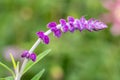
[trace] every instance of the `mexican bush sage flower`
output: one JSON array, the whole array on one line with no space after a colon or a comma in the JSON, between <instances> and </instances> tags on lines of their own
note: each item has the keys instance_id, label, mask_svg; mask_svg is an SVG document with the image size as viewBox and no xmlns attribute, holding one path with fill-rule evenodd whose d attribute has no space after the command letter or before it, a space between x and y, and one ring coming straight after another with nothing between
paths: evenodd
<instances>
[{"instance_id":1,"label":"mexican bush sage flower","mask_svg":"<svg viewBox=\"0 0 120 80\"><path fill-rule=\"evenodd\" d=\"M28 60L32 60L34 63L36 60L36 54L34 53L33 52L42 40L44 42L42 43L49 44L49 42L50 40L48 35L52 32L53 32L53 35L58 38L60 38L62 35L62 33L65 33L69 31L72 33L76 30L79 30L80 32L84 30L87 30L91 32L94 31L102 30L108 27L107 26L107 25L102 22L97 20L93 18L92 18L88 20L87 20L83 17L79 18L81 19L76 19L73 17L70 16L66 19L68 20L62 19L59 20L59 24L58 24L55 22L51 22L47 24L47 26L49 29L49 30L45 32L41 31L40 31L36 33L39 38L38 39L29 51L27 51L27 50L22 53L21 57L24 58L25 58L22 65L21 64L21 68L19 72L17 74L16 72L15 80L20 80L23 74L22 74L28 61ZM17 69L20 67L16 68ZM17 70L16 71L17 73Z\"/></svg>"},{"instance_id":2,"label":"mexican bush sage flower","mask_svg":"<svg viewBox=\"0 0 120 80\"><path fill-rule=\"evenodd\" d=\"M61 37L63 31L63 33L65 33L69 31L73 33L75 30L79 30L80 32L84 30L86 30L91 31L89 32L101 30L107 28L107 25L102 22L97 20L93 18L92 18L88 20L87 20L83 17L82 17L79 19L75 19L74 17L68 16L67 21L64 19L60 19L59 22L61 23L57 24L56 22L51 22L47 24L47 26L51 31L52 33L53 31L53 35L58 38ZM37 32L38 37L42 39L44 43L47 44L49 43L49 40L48 35L46 40L43 39L44 37L44 33L42 32Z\"/></svg>"},{"instance_id":3,"label":"mexican bush sage flower","mask_svg":"<svg viewBox=\"0 0 120 80\"><path fill-rule=\"evenodd\" d=\"M49 44L50 38L49 40L48 34L52 32L53 32L53 35L58 38L60 38L62 34L62 32L65 33L69 31L73 33L75 30L79 30L80 32L84 30L86 30L91 31L89 32L101 30L107 28L107 25L102 22L97 20L93 18L92 18L88 20L87 20L83 17L82 17L79 19L75 19L74 17L68 16L67 21L65 19L61 19L59 20L59 24L58 24L55 22L51 22L47 24L47 27L51 30L49 30L45 33L42 31L40 31L36 33L37 35L40 39L41 40L46 44ZM35 53L31 53L30 55L29 51L24 51L22 55L20 56L24 58L31 59L32 61L36 61L36 55Z\"/></svg>"}]
</instances>

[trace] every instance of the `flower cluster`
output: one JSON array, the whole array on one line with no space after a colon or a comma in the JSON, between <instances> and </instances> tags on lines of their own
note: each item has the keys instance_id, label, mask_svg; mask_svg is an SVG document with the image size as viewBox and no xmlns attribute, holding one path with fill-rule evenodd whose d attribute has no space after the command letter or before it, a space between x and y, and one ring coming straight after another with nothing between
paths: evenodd
<instances>
[{"instance_id":1,"label":"flower cluster","mask_svg":"<svg viewBox=\"0 0 120 80\"><path fill-rule=\"evenodd\" d=\"M55 22L51 22L47 24L47 27L53 32L54 36L58 38L61 37L63 31L63 33L65 33L69 31L73 33L75 30L79 30L80 32L84 30L86 30L91 31L89 32L101 30L107 28L107 25L102 22L99 21L93 18L92 18L88 20L87 20L83 17L79 18L81 19L76 19L70 16L67 18L67 22L65 19L61 19L59 20L60 24L58 24ZM49 37L46 35L44 35L44 32L40 31L41 32L37 32L38 37L43 40L44 43L47 44L49 43Z\"/></svg>"},{"instance_id":2,"label":"flower cluster","mask_svg":"<svg viewBox=\"0 0 120 80\"><path fill-rule=\"evenodd\" d=\"M52 32L53 32L54 36L58 38L61 37L63 31L63 33L65 33L69 31L73 33L75 30L79 30L80 32L84 30L86 30L91 31L89 32L101 30L107 28L107 24L106 26L104 23L92 18L88 20L87 20L83 17L79 18L81 19L76 19L70 16L67 18L67 22L65 19L61 19L59 20L60 24L58 24L55 22L51 22L47 24L47 27L51 30L49 30L45 33L42 31L40 31L36 33L37 35L40 39L41 40L46 44L49 44L50 38L49 40L48 34ZM24 51L22 55L20 56L24 58L24 57L28 59L32 59L30 60L34 61L36 60L36 56L35 53L30 54L29 51Z\"/></svg>"},{"instance_id":3,"label":"flower cluster","mask_svg":"<svg viewBox=\"0 0 120 80\"><path fill-rule=\"evenodd\" d=\"M35 53L31 53L30 55L29 50L28 52L27 50L23 52L21 56L23 58L31 59L34 63L36 60L36 54Z\"/></svg>"},{"instance_id":4,"label":"flower cluster","mask_svg":"<svg viewBox=\"0 0 120 80\"><path fill-rule=\"evenodd\" d=\"M47 44L49 43L49 37L46 35L45 35L43 31L40 31L36 33L41 40L43 40L44 43Z\"/></svg>"}]
</instances>

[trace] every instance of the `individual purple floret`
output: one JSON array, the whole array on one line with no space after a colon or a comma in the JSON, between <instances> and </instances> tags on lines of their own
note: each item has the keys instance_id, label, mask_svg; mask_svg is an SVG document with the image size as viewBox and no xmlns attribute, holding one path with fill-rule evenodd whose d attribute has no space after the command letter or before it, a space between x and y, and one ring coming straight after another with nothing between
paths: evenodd
<instances>
[{"instance_id":1,"label":"individual purple floret","mask_svg":"<svg viewBox=\"0 0 120 80\"><path fill-rule=\"evenodd\" d=\"M21 56L22 58L27 57L29 56L29 52L27 50L23 52Z\"/></svg>"},{"instance_id":2,"label":"individual purple floret","mask_svg":"<svg viewBox=\"0 0 120 80\"><path fill-rule=\"evenodd\" d=\"M67 19L69 23L70 22L74 22L75 21L74 17L70 16L69 15Z\"/></svg>"},{"instance_id":3,"label":"individual purple floret","mask_svg":"<svg viewBox=\"0 0 120 80\"><path fill-rule=\"evenodd\" d=\"M60 19L60 21L59 21L62 27L61 26L61 31L65 33L66 32L70 29L69 28L66 23L67 23L65 19Z\"/></svg>"},{"instance_id":4,"label":"individual purple floret","mask_svg":"<svg viewBox=\"0 0 120 80\"><path fill-rule=\"evenodd\" d=\"M46 34L45 36L44 34L43 41L45 44L49 44L49 38Z\"/></svg>"},{"instance_id":5,"label":"individual purple floret","mask_svg":"<svg viewBox=\"0 0 120 80\"><path fill-rule=\"evenodd\" d=\"M37 54L33 53L32 54L31 53L29 57L34 63L36 60L36 55Z\"/></svg>"},{"instance_id":6,"label":"individual purple floret","mask_svg":"<svg viewBox=\"0 0 120 80\"><path fill-rule=\"evenodd\" d=\"M35 34L37 34L39 38L43 39L44 37L44 32L42 31L40 31Z\"/></svg>"},{"instance_id":7,"label":"individual purple floret","mask_svg":"<svg viewBox=\"0 0 120 80\"><path fill-rule=\"evenodd\" d=\"M41 40L44 40L42 41L46 44L49 44L49 37L46 35L45 35L43 31L40 31L36 33Z\"/></svg>"},{"instance_id":8,"label":"individual purple floret","mask_svg":"<svg viewBox=\"0 0 120 80\"><path fill-rule=\"evenodd\" d=\"M80 26L80 30L79 28L80 31L85 30L87 30L88 25L88 21L83 17L81 17L79 22Z\"/></svg>"},{"instance_id":9,"label":"individual purple floret","mask_svg":"<svg viewBox=\"0 0 120 80\"><path fill-rule=\"evenodd\" d=\"M63 25L65 26L61 28L61 31L65 33L69 30L69 27L67 25Z\"/></svg>"},{"instance_id":10,"label":"individual purple floret","mask_svg":"<svg viewBox=\"0 0 120 80\"><path fill-rule=\"evenodd\" d=\"M51 22L47 24L48 28L52 28L57 26L57 23L55 22Z\"/></svg>"},{"instance_id":11,"label":"individual purple floret","mask_svg":"<svg viewBox=\"0 0 120 80\"><path fill-rule=\"evenodd\" d=\"M65 19L60 19L59 21L62 27L63 26L67 24L65 23L67 23Z\"/></svg>"},{"instance_id":12,"label":"individual purple floret","mask_svg":"<svg viewBox=\"0 0 120 80\"><path fill-rule=\"evenodd\" d=\"M75 19L73 17L69 16L68 15L67 21L68 19L69 30L70 32L74 32L75 31L75 27L74 23Z\"/></svg>"},{"instance_id":13,"label":"individual purple floret","mask_svg":"<svg viewBox=\"0 0 120 80\"><path fill-rule=\"evenodd\" d=\"M55 35L58 39L60 37L62 33L61 34L61 30L57 28L57 26L56 22L50 22L49 24L48 22L48 26L47 24L48 28L52 29L50 30L54 33L54 37Z\"/></svg>"},{"instance_id":14,"label":"individual purple floret","mask_svg":"<svg viewBox=\"0 0 120 80\"><path fill-rule=\"evenodd\" d=\"M53 30L54 36L56 36L58 39L60 37L62 33L60 29L55 29Z\"/></svg>"}]
</instances>

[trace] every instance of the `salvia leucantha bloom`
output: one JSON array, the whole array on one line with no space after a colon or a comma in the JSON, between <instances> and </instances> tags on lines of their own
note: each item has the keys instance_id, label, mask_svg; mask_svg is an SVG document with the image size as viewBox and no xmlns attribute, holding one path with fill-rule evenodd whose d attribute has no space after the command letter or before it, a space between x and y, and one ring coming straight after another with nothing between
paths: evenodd
<instances>
[{"instance_id":1,"label":"salvia leucantha bloom","mask_svg":"<svg viewBox=\"0 0 120 80\"><path fill-rule=\"evenodd\" d=\"M108 27L107 26L107 25L102 22L97 20L93 18L92 18L88 20L87 20L83 17L79 18L81 19L76 19L70 16L67 18L67 22L65 19L61 19L59 20L60 24L58 24L55 22L51 22L47 24L47 27L52 31L54 36L58 38L61 37L63 31L63 33L65 33L69 31L73 33L75 30L79 30L80 32L84 30L87 30L91 32L94 31L102 30ZM43 31L39 31L38 33L37 31L37 36L42 40L43 40L44 43L47 44L49 43L49 39L48 35L45 35Z\"/></svg>"},{"instance_id":2,"label":"salvia leucantha bloom","mask_svg":"<svg viewBox=\"0 0 120 80\"><path fill-rule=\"evenodd\" d=\"M100 21L93 18L92 18L88 20L87 20L83 17L79 18L81 19L76 19L70 16L67 18L67 22L65 19L61 19L59 20L59 24L58 24L55 22L51 22L47 24L47 26L50 30L50 32L53 32L53 35L58 38L60 38L63 32L64 33L65 33L69 31L73 33L75 30L79 30L80 32L84 30L87 30L91 32L93 31L97 31L102 30L108 27L107 26L107 25ZM49 39L48 35L47 35L42 31L40 31L36 33L39 38L44 42L42 43L49 44L50 39ZM24 57L28 59L32 59L30 60L34 61L36 60L36 56L35 53L29 54L29 53L28 51L24 51L22 55L20 56L24 58Z\"/></svg>"}]
</instances>

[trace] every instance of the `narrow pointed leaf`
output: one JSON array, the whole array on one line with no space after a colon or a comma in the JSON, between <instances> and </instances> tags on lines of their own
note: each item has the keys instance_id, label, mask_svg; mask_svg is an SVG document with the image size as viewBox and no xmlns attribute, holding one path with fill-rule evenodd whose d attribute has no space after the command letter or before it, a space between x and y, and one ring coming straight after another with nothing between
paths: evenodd
<instances>
[{"instance_id":1,"label":"narrow pointed leaf","mask_svg":"<svg viewBox=\"0 0 120 80\"><path fill-rule=\"evenodd\" d=\"M31 80L39 80L45 71L45 69L43 69L43 70L36 74Z\"/></svg>"},{"instance_id":2,"label":"narrow pointed leaf","mask_svg":"<svg viewBox=\"0 0 120 80\"><path fill-rule=\"evenodd\" d=\"M30 60L27 64L24 70L23 74L26 72L34 65L47 55L51 50L52 49L49 49L45 51L37 56L37 60L34 62L33 62Z\"/></svg>"},{"instance_id":3,"label":"narrow pointed leaf","mask_svg":"<svg viewBox=\"0 0 120 80\"><path fill-rule=\"evenodd\" d=\"M11 73L15 78L15 75L13 71L6 65L1 62L0 61L0 65L5 68L9 71L11 72Z\"/></svg>"},{"instance_id":4,"label":"narrow pointed leaf","mask_svg":"<svg viewBox=\"0 0 120 80\"><path fill-rule=\"evenodd\" d=\"M14 58L12 54L10 52L10 57L12 61L14 69L16 69L16 63Z\"/></svg>"}]
</instances>

